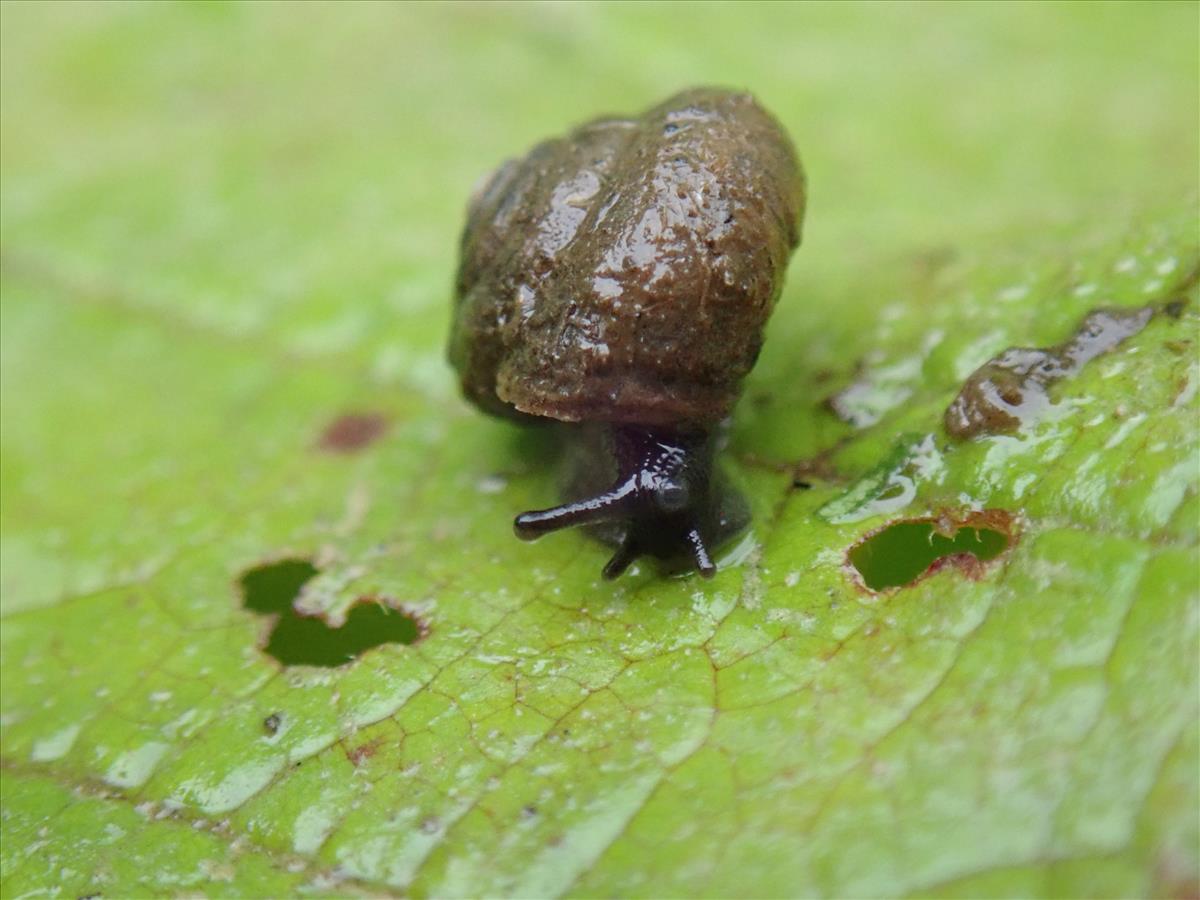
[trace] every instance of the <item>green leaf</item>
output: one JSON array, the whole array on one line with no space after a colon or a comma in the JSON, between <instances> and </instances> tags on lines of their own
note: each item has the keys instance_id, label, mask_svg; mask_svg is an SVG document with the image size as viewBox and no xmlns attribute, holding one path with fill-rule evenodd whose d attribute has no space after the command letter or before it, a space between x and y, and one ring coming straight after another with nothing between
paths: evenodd
<instances>
[{"instance_id":1,"label":"green leaf","mask_svg":"<svg viewBox=\"0 0 1200 900\"><path fill-rule=\"evenodd\" d=\"M1198 768L1199 477L1196 5L890 5L63 5L6 3L3 10L2 593L2 895L190 895L1191 895L1200 879ZM510 536L512 514L556 499L551 438L488 419L459 400L443 355L458 231L473 181L504 158L588 115L641 108L690 83L749 86L793 134L810 175L810 218L763 354L734 417L724 461L751 501L755 523L712 581L661 576L644 564L614 585L598 579L606 551L574 533L526 546ZM1155 307L1147 327L1049 388L1050 406L1015 433L952 440L941 417L969 374L1004 348L1060 346L1093 308ZM863 587L847 553L899 520L918 520L933 549L1002 540L877 594Z\"/></svg>"}]
</instances>

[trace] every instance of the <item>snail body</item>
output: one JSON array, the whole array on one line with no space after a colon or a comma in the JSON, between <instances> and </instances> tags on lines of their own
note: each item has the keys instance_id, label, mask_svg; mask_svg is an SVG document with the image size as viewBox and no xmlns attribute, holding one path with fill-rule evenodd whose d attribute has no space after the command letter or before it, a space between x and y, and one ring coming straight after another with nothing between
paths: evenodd
<instances>
[{"instance_id":1,"label":"snail body","mask_svg":"<svg viewBox=\"0 0 1200 900\"><path fill-rule=\"evenodd\" d=\"M729 414L761 347L763 328L780 292L788 258L799 242L805 195L803 173L785 132L748 94L697 88L677 95L634 119L602 118L534 147L523 159L503 164L471 200L462 242L449 354L466 397L488 413L524 420L559 420L581 460L565 505L517 516L515 530L524 539L575 524L595 525L619 546L604 575L615 578L636 556L689 557L703 576L715 572L709 550L735 527L733 507L713 470L715 427Z\"/></svg>"}]
</instances>

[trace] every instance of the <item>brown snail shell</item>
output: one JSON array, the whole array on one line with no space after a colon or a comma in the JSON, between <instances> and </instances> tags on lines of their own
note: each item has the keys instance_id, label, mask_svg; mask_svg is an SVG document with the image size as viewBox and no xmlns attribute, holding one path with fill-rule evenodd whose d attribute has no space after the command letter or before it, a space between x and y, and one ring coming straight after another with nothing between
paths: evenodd
<instances>
[{"instance_id":1,"label":"brown snail shell","mask_svg":"<svg viewBox=\"0 0 1200 900\"><path fill-rule=\"evenodd\" d=\"M719 422L733 408L741 380L757 359L764 325L780 292L789 255L799 242L805 182L791 143L777 122L749 94L698 88L677 95L634 119L600 119L534 148L523 160L503 164L472 202L463 238L450 354L468 397L490 412L513 411L567 421L591 421L668 426Z\"/></svg>"}]
</instances>

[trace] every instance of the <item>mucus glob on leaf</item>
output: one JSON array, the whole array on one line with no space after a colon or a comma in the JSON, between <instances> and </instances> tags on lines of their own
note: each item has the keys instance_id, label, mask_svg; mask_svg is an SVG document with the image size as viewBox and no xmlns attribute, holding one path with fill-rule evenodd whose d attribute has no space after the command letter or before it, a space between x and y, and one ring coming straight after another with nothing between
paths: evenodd
<instances>
[{"instance_id":1,"label":"mucus glob on leaf","mask_svg":"<svg viewBox=\"0 0 1200 900\"><path fill-rule=\"evenodd\" d=\"M529 422L556 421L563 425L569 472L563 505L517 516L515 532L526 540L569 525L585 525L618 548L603 573L615 578L639 555L691 562L705 577L714 574L711 548L746 524L744 505L724 484L714 465L716 429L731 411L762 345L763 329L781 290L788 259L800 240L806 189L800 163L781 125L747 93L695 88L677 95L633 118L601 118L533 148L524 158L502 164L470 202L462 243L449 354L467 398L489 413Z\"/></svg>"},{"instance_id":2,"label":"mucus glob on leaf","mask_svg":"<svg viewBox=\"0 0 1200 900\"><path fill-rule=\"evenodd\" d=\"M944 424L951 437L967 439L981 435L1014 432L1025 422L1040 417L1050 405L1049 387L1056 382L1075 375L1091 360L1110 351L1143 329L1157 311L1153 305L1128 309L1099 309L1088 314L1070 339L1055 348L1009 348L991 359L970 375L944 414Z\"/></svg>"}]
</instances>

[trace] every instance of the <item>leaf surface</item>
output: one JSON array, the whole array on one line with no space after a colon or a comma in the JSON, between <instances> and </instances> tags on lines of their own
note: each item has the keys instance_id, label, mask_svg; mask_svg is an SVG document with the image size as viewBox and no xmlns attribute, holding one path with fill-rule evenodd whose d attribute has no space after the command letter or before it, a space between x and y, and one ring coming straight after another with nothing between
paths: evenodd
<instances>
[{"instance_id":1,"label":"leaf surface","mask_svg":"<svg viewBox=\"0 0 1200 900\"><path fill-rule=\"evenodd\" d=\"M5 6L3 11L2 596L3 895L246 895L1191 895L1198 881L1198 473L1197 8L1192 5L1003 7L676 5L283 7L279 5ZM782 119L804 157L812 192L805 241L732 425L724 462L754 508L754 524L711 582L661 576L645 563L611 586L598 578L606 550L573 533L522 545L508 529L514 512L554 502L556 450L550 437L487 419L458 400L443 354L458 230L472 183L491 166L585 116L646 106L684 85L705 82L748 86ZM1147 327L1050 388L1050 407L1015 433L952 440L941 417L968 375L1004 348L1060 346L1097 307L1155 308ZM990 561L949 560L909 585L872 593L848 564L848 550L899 518L997 527L1007 548ZM265 652L279 616L311 643L339 624L346 666L282 665ZM363 615L403 618L393 643L356 648Z\"/></svg>"}]
</instances>

